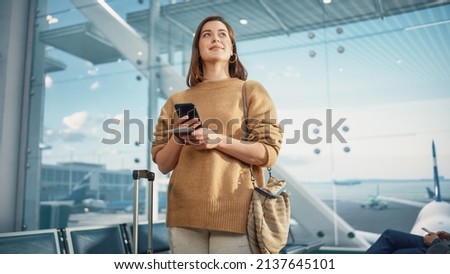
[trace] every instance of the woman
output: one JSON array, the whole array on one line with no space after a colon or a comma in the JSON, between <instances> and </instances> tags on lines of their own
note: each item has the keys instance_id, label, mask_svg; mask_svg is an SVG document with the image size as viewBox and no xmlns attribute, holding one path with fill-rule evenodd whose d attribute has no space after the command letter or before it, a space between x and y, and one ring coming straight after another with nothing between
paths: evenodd
<instances>
[{"instance_id":1,"label":"woman","mask_svg":"<svg viewBox=\"0 0 450 274\"><path fill-rule=\"evenodd\" d=\"M152 158L161 172L165 174L172 172L168 189L167 225L172 253L251 253L246 233L247 218L252 189L250 165L259 186L264 184L264 167L272 166L278 157L282 136L276 120L276 110L270 97L261 84L255 81L247 81L245 85L247 99L250 137L244 141L245 132L240 128L244 118L242 99L242 89L247 76L246 70L238 58L234 32L231 27L222 17L212 16L203 20L197 28L193 42L190 68L187 78L188 89L174 94L170 97L162 108L155 132L155 140L152 145ZM197 118L177 117L173 106L178 103L195 103L201 122ZM191 127L196 130L189 134L176 136L167 132L176 127Z\"/></svg>"}]
</instances>

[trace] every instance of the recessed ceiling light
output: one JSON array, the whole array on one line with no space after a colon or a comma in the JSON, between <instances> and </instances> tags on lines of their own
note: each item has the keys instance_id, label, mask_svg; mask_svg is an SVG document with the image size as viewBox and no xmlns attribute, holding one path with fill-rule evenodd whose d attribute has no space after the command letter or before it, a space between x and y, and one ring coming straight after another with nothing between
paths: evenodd
<instances>
[{"instance_id":1,"label":"recessed ceiling light","mask_svg":"<svg viewBox=\"0 0 450 274\"><path fill-rule=\"evenodd\" d=\"M323 3L325 4L329 4L333 1L331 0L323 0Z\"/></svg>"},{"instance_id":2,"label":"recessed ceiling light","mask_svg":"<svg viewBox=\"0 0 450 274\"><path fill-rule=\"evenodd\" d=\"M245 25L247 25L248 24L248 20L244 19L240 19L240 24Z\"/></svg>"}]
</instances>

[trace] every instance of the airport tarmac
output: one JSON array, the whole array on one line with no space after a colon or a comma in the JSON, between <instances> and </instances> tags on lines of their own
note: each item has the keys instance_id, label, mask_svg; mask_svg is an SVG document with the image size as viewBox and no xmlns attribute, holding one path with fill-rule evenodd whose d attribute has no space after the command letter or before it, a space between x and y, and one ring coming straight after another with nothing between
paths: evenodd
<instances>
[{"instance_id":1,"label":"airport tarmac","mask_svg":"<svg viewBox=\"0 0 450 274\"><path fill-rule=\"evenodd\" d=\"M357 230L367 231L375 233L381 233L386 229L390 228L402 231L409 232L413 226L419 212L420 208L410 206L392 202L388 203L388 207L386 209L380 210L361 207L361 203L354 201L346 201L338 200L336 203L336 211L347 223ZM334 203L330 200L324 201L331 209Z\"/></svg>"},{"instance_id":2,"label":"airport tarmac","mask_svg":"<svg viewBox=\"0 0 450 274\"><path fill-rule=\"evenodd\" d=\"M338 214L351 226L355 229L376 233L380 233L389 228L407 232L410 231L418 215L420 208L393 202L387 202L387 208L380 210L369 208L362 208L360 204L368 202L368 197L377 193L381 195L414 201L428 202L431 200L426 197L426 187L430 187L434 184L432 180L417 180L413 181L403 180L374 180L370 181L364 181L360 184L349 186L336 186L331 183L304 183L305 188L313 195L320 199L333 210L333 197L337 197L336 202L336 209ZM68 226L94 226L110 224L127 223L133 223L133 212L102 213L96 212L87 212L89 213L73 214L70 217ZM448 181L443 184L441 189L445 195L450 193L450 183ZM165 220L165 214L158 214L156 220ZM139 220L142 222L147 220L146 215L140 215Z\"/></svg>"},{"instance_id":3,"label":"airport tarmac","mask_svg":"<svg viewBox=\"0 0 450 274\"><path fill-rule=\"evenodd\" d=\"M387 209L379 210L367 208L362 208L360 202L348 200L336 200L336 206L337 212L346 222L357 230L370 231L368 232L380 233L389 228L395 229L407 232L411 230L420 209L415 207L400 204L392 202L389 203ZM133 214L128 212L116 213L101 213L91 212L89 213L71 214L68 225L71 226L97 226L122 223L133 223ZM147 215L139 215L139 222L147 221ZM333 203L331 200L323 200L332 210ZM165 215L160 213L157 220L165 220Z\"/></svg>"}]
</instances>

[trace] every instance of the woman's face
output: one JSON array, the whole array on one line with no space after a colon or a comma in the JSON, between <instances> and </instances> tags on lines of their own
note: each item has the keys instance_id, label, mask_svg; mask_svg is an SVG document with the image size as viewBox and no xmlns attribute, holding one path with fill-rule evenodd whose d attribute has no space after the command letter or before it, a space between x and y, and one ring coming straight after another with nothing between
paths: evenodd
<instances>
[{"instance_id":1,"label":"woman's face","mask_svg":"<svg viewBox=\"0 0 450 274\"><path fill-rule=\"evenodd\" d=\"M208 21L202 28L200 33L199 44L199 48L200 56L205 63L216 62L228 62L233 52L232 51L233 48L230 36L227 28L222 22L218 21Z\"/></svg>"}]
</instances>

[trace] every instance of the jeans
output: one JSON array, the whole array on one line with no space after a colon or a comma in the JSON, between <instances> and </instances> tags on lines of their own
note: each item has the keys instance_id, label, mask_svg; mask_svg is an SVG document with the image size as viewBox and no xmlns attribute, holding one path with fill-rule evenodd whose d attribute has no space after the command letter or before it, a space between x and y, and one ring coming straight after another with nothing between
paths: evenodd
<instances>
[{"instance_id":1,"label":"jeans","mask_svg":"<svg viewBox=\"0 0 450 274\"><path fill-rule=\"evenodd\" d=\"M366 252L368 254L422 254L426 253L428 247L424 243L424 238L421 236L409 233L394 230L390 229L386 229L380 236L377 240Z\"/></svg>"}]
</instances>

